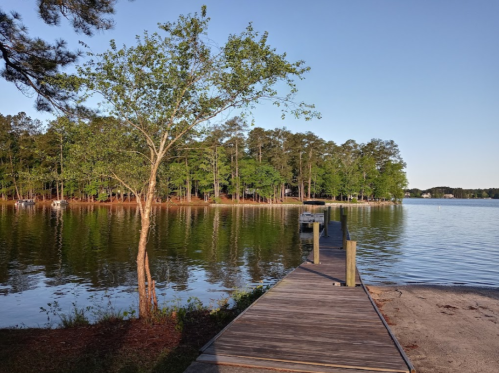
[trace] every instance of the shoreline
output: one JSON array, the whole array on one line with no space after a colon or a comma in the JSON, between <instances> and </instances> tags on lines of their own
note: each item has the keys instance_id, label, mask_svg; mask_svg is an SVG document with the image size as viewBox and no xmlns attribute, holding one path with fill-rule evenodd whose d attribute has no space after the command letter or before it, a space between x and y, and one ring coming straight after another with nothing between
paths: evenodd
<instances>
[{"instance_id":1,"label":"shoreline","mask_svg":"<svg viewBox=\"0 0 499 373\"><path fill-rule=\"evenodd\" d=\"M153 203L153 207L207 207L301 207L305 206L318 207L331 207L338 208L342 206L349 207L361 207L384 206L400 205L403 203L396 203L391 201L377 202L358 202L354 203L348 202L339 202L335 201L327 202L323 205L304 205L303 202L262 203L257 202L251 203L218 203L197 201L195 202L169 202ZM88 202L68 200L70 206L108 206L112 207L121 206L137 206L137 202ZM50 206L53 200L46 200L44 201L36 201L36 205ZM15 200L4 201L0 199L0 205L15 205Z\"/></svg>"},{"instance_id":2,"label":"shoreline","mask_svg":"<svg viewBox=\"0 0 499 373\"><path fill-rule=\"evenodd\" d=\"M422 285L391 285L387 286L366 286L370 294L418 373L452 373L457 372L480 373L496 373L499 359L499 288L490 288L466 286ZM171 358L176 361L174 372L183 372L197 357L200 340L207 341L217 333L223 325L207 321L214 320L205 312L193 313L189 322L194 328L186 325L180 329L176 328L174 319L168 319L166 324L157 324L148 326L137 321L118 321L64 329L28 328L0 328L0 344L11 372L21 372L48 371L38 369L42 366L51 370L50 357L56 360L58 366L74 365L79 366L81 362L101 355L101 350L109 343L105 335L112 339L112 345L97 362L99 367L111 372L116 371L115 360L124 358L133 364L143 360L140 335L147 335L150 350L146 360L151 372L159 366L170 366ZM233 367L216 366L219 373L232 372ZM150 338L157 340L162 343L151 345ZM202 333L198 328L202 325L206 325ZM66 358L65 351L73 351ZM241 373L252 371L241 368ZM80 337L87 341L77 342ZM87 346L93 346L89 351Z\"/></svg>"},{"instance_id":3,"label":"shoreline","mask_svg":"<svg viewBox=\"0 0 499 373\"><path fill-rule=\"evenodd\" d=\"M458 372L481 373L496 373L499 365L499 308L499 288L462 286L426 285L392 285L388 286L366 286L392 331L402 346L418 373L451 373Z\"/></svg>"}]
</instances>

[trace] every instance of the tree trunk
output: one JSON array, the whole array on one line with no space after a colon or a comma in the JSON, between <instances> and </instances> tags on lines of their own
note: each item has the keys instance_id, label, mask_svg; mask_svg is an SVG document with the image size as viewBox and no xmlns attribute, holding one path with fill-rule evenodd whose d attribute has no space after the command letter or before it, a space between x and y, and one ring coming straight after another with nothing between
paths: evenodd
<instances>
[{"instance_id":1,"label":"tree trunk","mask_svg":"<svg viewBox=\"0 0 499 373\"><path fill-rule=\"evenodd\" d=\"M219 197L218 177L218 149L219 148L215 147L214 160L214 172L213 176L214 180L214 196L215 198Z\"/></svg>"},{"instance_id":2,"label":"tree trunk","mask_svg":"<svg viewBox=\"0 0 499 373\"><path fill-rule=\"evenodd\" d=\"M188 166L188 162L187 157L186 157L185 161L187 173L186 184L186 200L187 202L191 202L192 200L191 191L192 187L191 185L190 174Z\"/></svg>"},{"instance_id":3,"label":"tree trunk","mask_svg":"<svg viewBox=\"0 0 499 373\"><path fill-rule=\"evenodd\" d=\"M141 200L141 196L139 194L137 200L141 213L141 226L137 260L138 289L139 295L139 318L149 318L153 304L157 308L157 303L150 304L156 299L154 284L151 277L148 258L146 249L148 236L150 227L150 222L152 210L152 205L155 189L158 164L154 164L151 170L150 180L146 195L144 205ZM147 278L147 286L146 283L146 276Z\"/></svg>"},{"instance_id":4,"label":"tree trunk","mask_svg":"<svg viewBox=\"0 0 499 373\"><path fill-rule=\"evenodd\" d=\"M240 184L238 172L238 141L236 141L236 157L235 162L236 168L235 166L236 184L236 199L239 204L240 200Z\"/></svg>"},{"instance_id":5,"label":"tree trunk","mask_svg":"<svg viewBox=\"0 0 499 373\"><path fill-rule=\"evenodd\" d=\"M312 198L311 197L312 175L311 169L312 167L311 162L309 162L309 170L308 187L308 199Z\"/></svg>"},{"instance_id":6,"label":"tree trunk","mask_svg":"<svg viewBox=\"0 0 499 373\"><path fill-rule=\"evenodd\" d=\"M234 163L234 155L235 154L231 153L231 168L230 166L231 172L231 183L233 190L231 194L231 200L234 201L235 199L235 178L233 165ZM229 192L230 191L228 187L227 192Z\"/></svg>"},{"instance_id":7,"label":"tree trunk","mask_svg":"<svg viewBox=\"0 0 499 373\"><path fill-rule=\"evenodd\" d=\"M304 188L303 181L302 162L302 154L300 151L299 160L299 191L300 201L303 201L304 197Z\"/></svg>"},{"instance_id":8,"label":"tree trunk","mask_svg":"<svg viewBox=\"0 0 499 373\"><path fill-rule=\"evenodd\" d=\"M21 199L20 193L17 185L14 171L13 166L12 155L9 155L10 159L10 163L11 167L12 177L15 188L17 195L18 199Z\"/></svg>"},{"instance_id":9,"label":"tree trunk","mask_svg":"<svg viewBox=\"0 0 499 373\"><path fill-rule=\"evenodd\" d=\"M61 173L61 200L64 199L64 189L63 170L63 149L62 136L61 134L60 141L60 159L61 165L60 163Z\"/></svg>"}]
</instances>

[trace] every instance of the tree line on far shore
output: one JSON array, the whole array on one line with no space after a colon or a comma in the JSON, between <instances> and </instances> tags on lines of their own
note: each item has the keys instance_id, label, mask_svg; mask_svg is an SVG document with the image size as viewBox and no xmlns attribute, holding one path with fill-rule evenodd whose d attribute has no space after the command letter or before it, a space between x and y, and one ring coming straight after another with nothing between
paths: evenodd
<instances>
[{"instance_id":1,"label":"tree line on far shore","mask_svg":"<svg viewBox=\"0 0 499 373\"><path fill-rule=\"evenodd\" d=\"M486 198L499 199L499 188L484 188L472 189L456 188L444 186L442 187L435 187L428 189L424 190L416 189L418 188L406 189L405 192L407 197L416 198L422 198L423 195L429 193L431 194L431 198L443 198L447 195L451 195L455 198L466 199L481 199Z\"/></svg>"},{"instance_id":2,"label":"tree line on far shore","mask_svg":"<svg viewBox=\"0 0 499 373\"><path fill-rule=\"evenodd\" d=\"M220 202L223 194L237 202L248 199L269 203L278 203L288 196L294 196L302 200L313 198L330 198L334 200L358 199L401 200L407 185L405 166L397 144L391 140L373 139L363 145L351 139L340 145L320 138L311 132L292 133L284 127L268 130L258 127L249 127L243 118L235 117L222 124L192 131L167 154L167 160L160 168L157 180L156 197L159 202L174 198L188 203L196 197L206 201ZM0 116L0 195L3 200L21 198L56 199L75 199L92 202L133 200L134 196L109 173L111 163L142 180L142 165L137 167L135 155L143 151L134 147L134 140L123 144L124 156L117 156L115 140L124 138L112 132L120 127L113 118L99 117L85 121L72 121L65 117L61 117L45 125L23 113L15 115Z\"/></svg>"}]
</instances>

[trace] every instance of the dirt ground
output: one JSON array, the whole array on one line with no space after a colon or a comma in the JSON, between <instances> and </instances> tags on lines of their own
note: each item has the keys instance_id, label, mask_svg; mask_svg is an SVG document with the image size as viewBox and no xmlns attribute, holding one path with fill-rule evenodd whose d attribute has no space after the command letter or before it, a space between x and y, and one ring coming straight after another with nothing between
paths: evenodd
<instances>
[{"instance_id":1,"label":"dirt ground","mask_svg":"<svg viewBox=\"0 0 499 373\"><path fill-rule=\"evenodd\" d=\"M384 316L418 373L499 373L499 289L462 287L426 286L403 286L375 287L369 286L370 292Z\"/></svg>"},{"instance_id":2,"label":"dirt ground","mask_svg":"<svg viewBox=\"0 0 499 373\"><path fill-rule=\"evenodd\" d=\"M194 311L180 325L178 320L166 317L156 322L142 322L138 320L119 320L103 322L93 325L59 329L0 329L0 373L140 373L155 372L182 373L198 355L199 348L220 331L226 323L222 323L211 316L208 311Z\"/></svg>"}]
</instances>

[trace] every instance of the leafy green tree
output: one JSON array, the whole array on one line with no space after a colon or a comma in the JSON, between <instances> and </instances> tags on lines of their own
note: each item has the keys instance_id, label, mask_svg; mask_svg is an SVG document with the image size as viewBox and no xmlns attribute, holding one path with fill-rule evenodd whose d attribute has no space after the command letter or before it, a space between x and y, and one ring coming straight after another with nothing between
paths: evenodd
<instances>
[{"instance_id":1,"label":"leafy green tree","mask_svg":"<svg viewBox=\"0 0 499 373\"><path fill-rule=\"evenodd\" d=\"M80 80L70 79L71 84L79 84L86 89L87 94L99 93L109 105L109 114L117 118L120 138L132 139L137 144L133 149L142 160L138 166L142 169L143 187L138 189L128 181L126 170L113 168L108 173L136 194L141 216L141 229L137 259L139 299L139 313L141 317L148 317L155 298L154 283L150 273L146 247L150 225L152 202L156 189L158 170L166 155L177 141L198 125L231 108L248 108L256 102L270 97L272 102L280 104L284 111L310 119L318 116L311 106L304 103L294 104L295 85L293 78L300 78L309 70L302 61L288 62L285 55L278 54L267 43L268 33L260 35L250 26L239 35L231 35L225 45L215 52L203 38L209 23L204 6L201 15L180 16L177 22L160 25L166 36L156 33L137 38L137 46L119 48L112 41L111 50L99 55L79 70ZM291 89L286 96L278 96L275 87L281 81ZM112 152L119 153L126 149L113 147ZM118 140L114 145L121 145Z\"/></svg>"},{"instance_id":2,"label":"leafy green tree","mask_svg":"<svg viewBox=\"0 0 499 373\"><path fill-rule=\"evenodd\" d=\"M403 199L404 195L404 189L407 187L408 183L405 172L403 170L404 164L400 162L391 163L393 162L388 162L385 166L385 170L384 174L388 179L389 185L389 189L390 197L394 199L394 201L399 201Z\"/></svg>"},{"instance_id":3,"label":"leafy green tree","mask_svg":"<svg viewBox=\"0 0 499 373\"><path fill-rule=\"evenodd\" d=\"M324 182L325 184L324 175L325 171L324 168L316 165L314 165L311 170L311 187L310 187L313 199L315 197L321 194L324 188Z\"/></svg>"},{"instance_id":4,"label":"leafy green tree","mask_svg":"<svg viewBox=\"0 0 499 373\"><path fill-rule=\"evenodd\" d=\"M285 197L286 183L291 184L293 176L291 162L290 164L291 156L291 140L292 134L285 128L277 128L274 130L270 131L269 145L267 150L269 163L279 172L282 180L282 184L280 187L280 197L284 200Z\"/></svg>"},{"instance_id":5,"label":"leafy green tree","mask_svg":"<svg viewBox=\"0 0 499 373\"><path fill-rule=\"evenodd\" d=\"M245 194L250 194L253 198L253 202L255 199L255 192L256 174L256 170L258 166L258 162L252 158L242 160L240 168L240 172L241 182L243 186L243 199Z\"/></svg>"},{"instance_id":6,"label":"leafy green tree","mask_svg":"<svg viewBox=\"0 0 499 373\"><path fill-rule=\"evenodd\" d=\"M324 150L325 142L314 134L309 131L304 134L305 160L306 164L305 173L308 179L307 198L310 199L312 191L312 183L313 177L312 168L316 166Z\"/></svg>"},{"instance_id":7,"label":"leafy green tree","mask_svg":"<svg viewBox=\"0 0 499 373\"><path fill-rule=\"evenodd\" d=\"M368 155L364 155L360 157L358 167L359 167L360 177L359 183L360 191L360 197L362 201L365 196L371 196L373 189L373 185L374 181L379 174L374 158Z\"/></svg>"},{"instance_id":8,"label":"leafy green tree","mask_svg":"<svg viewBox=\"0 0 499 373\"><path fill-rule=\"evenodd\" d=\"M306 154L305 145L305 135L301 133L292 134L291 141L292 156L291 159L292 166L294 170L294 183L298 189L298 196L301 202L304 200L305 192L305 176L304 172L305 166L305 158Z\"/></svg>"},{"instance_id":9,"label":"leafy green tree","mask_svg":"<svg viewBox=\"0 0 499 373\"><path fill-rule=\"evenodd\" d=\"M382 170L384 166L387 162L397 163L401 163L404 167L406 166L402 159L398 146L393 140L372 139L369 143L360 145L360 149L363 156L369 156L375 160L376 166L378 170Z\"/></svg>"},{"instance_id":10,"label":"leafy green tree","mask_svg":"<svg viewBox=\"0 0 499 373\"><path fill-rule=\"evenodd\" d=\"M270 203L274 200L277 193L277 189L282 182L279 172L270 165L265 163L263 164L259 164L256 168L255 181L254 186L258 194L267 200L268 203Z\"/></svg>"},{"instance_id":11,"label":"leafy green tree","mask_svg":"<svg viewBox=\"0 0 499 373\"><path fill-rule=\"evenodd\" d=\"M226 149L223 145L225 138L226 140L227 135L222 126L212 126L206 138L205 137L202 147L204 148L203 157L204 155L203 169L210 172L212 177L213 191L213 197L216 199L220 198L221 194L221 186L228 184L226 179L230 173L230 166L227 161L227 153Z\"/></svg>"},{"instance_id":12,"label":"leafy green tree","mask_svg":"<svg viewBox=\"0 0 499 373\"><path fill-rule=\"evenodd\" d=\"M336 162L332 161L327 161L325 164L324 174L323 179L324 177L324 189L327 195L331 196L333 200L336 200L336 196L340 194L342 184L342 180L339 166Z\"/></svg>"},{"instance_id":13,"label":"leafy green tree","mask_svg":"<svg viewBox=\"0 0 499 373\"><path fill-rule=\"evenodd\" d=\"M266 130L260 127L255 127L249 132L247 142L248 149L249 155L258 161L258 163L262 163L262 156L264 149L268 144L269 139L268 134Z\"/></svg>"},{"instance_id":14,"label":"leafy green tree","mask_svg":"<svg viewBox=\"0 0 499 373\"><path fill-rule=\"evenodd\" d=\"M360 175L358 166L360 159L359 145L353 140L348 140L338 148L340 163L340 170L342 177L342 186L340 190L341 194L346 196L347 198L351 198L359 193Z\"/></svg>"},{"instance_id":15,"label":"leafy green tree","mask_svg":"<svg viewBox=\"0 0 499 373\"><path fill-rule=\"evenodd\" d=\"M228 150L231 157L231 161L232 175L231 182L233 190L232 194L238 203L240 199L241 188L239 170L239 162L241 158L245 143L245 133L249 127L242 118L236 116L225 123L222 129L227 133L228 139L225 143L225 146Z\"/></svg>"},{"instance_id":16,"label":"leafy green tree","mask_svg":"<svg viewBox=\"0 0 499 373\"><path fill-rule=\"evenodd\" d=\"M0 73L4 79L15 84L18 89L25 94L36 93L36 109L44 111L51 111L54 107L65 110L69 109L68 100L76 98L70 90L64 89L56 82L60 69L75 62L81 54L67 50L65 41L59 40L52 44L37 37L30 37L28 33L28 27L22 24L20 13L15 12L9 15L0 9L0 56L5 64ZM62 17L67 18L76 32L80 32L91 36L94 30L106 30L112 27L113 22L104 16L113 13L116 0L38 0L38 14L43 21L50 25L59 25Z\"/></svg>"},{"instance_id":17,"label":"leafy green tree","mask_svg":"<svg viewBox=\"0 0 499 373\"><path fill-rule=\"evenodd\" d=\"M23 112L16 115L0 116L0 151L1 161L5 175L2 179L11 183L18 199L26 195L32 198L34 194L32 173L30 171L36 161L35 140L40 133L41 122L37 120L33 120Z\"/></svg>"}]
</instances>

